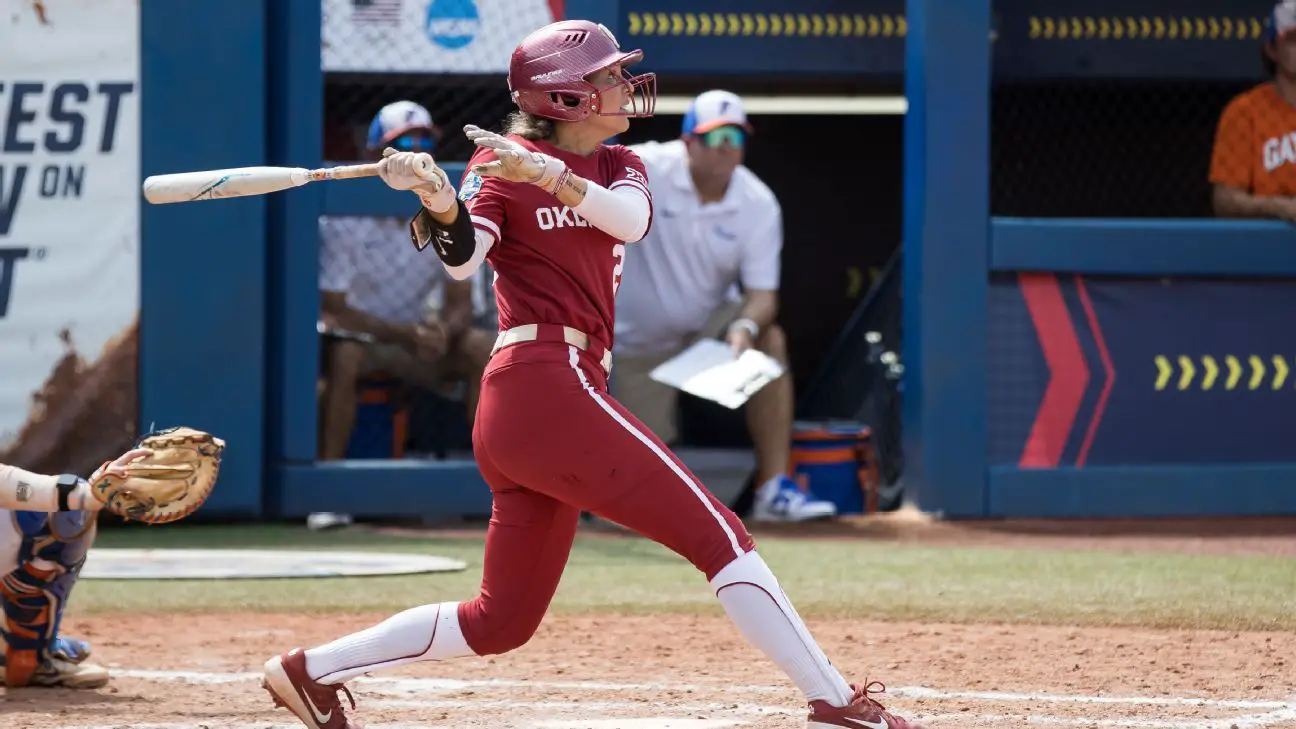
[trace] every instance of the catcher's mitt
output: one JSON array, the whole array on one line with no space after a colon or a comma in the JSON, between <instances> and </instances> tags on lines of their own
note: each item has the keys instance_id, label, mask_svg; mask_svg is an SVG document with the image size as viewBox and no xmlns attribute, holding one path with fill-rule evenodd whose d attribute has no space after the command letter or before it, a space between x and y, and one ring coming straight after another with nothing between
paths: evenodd
<instances>
[{"instance_id":1,"label":"catcher's mitt","mask_svg":"<svg viewBox=\"0 0 1296 729\"><path fill-rule=\"evenodd\" d=\"M135 447L152 452L127 464L124 477L113 475L102 468L90 483L90 490L106 509L126 519L153 524L172 522L188 516L201 506L213 490L218 474L225 442L208 433L187 427L176 427L145 434Z\"/></svg>"}]
</instances>

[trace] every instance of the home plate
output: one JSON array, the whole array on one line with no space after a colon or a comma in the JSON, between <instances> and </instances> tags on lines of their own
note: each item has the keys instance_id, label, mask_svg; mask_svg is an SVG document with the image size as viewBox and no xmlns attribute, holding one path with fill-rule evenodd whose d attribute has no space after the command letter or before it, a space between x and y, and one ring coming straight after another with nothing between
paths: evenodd
<instances>
[{"instance_id":1,"label":"home plate","mask_svg":"<svg viewBox=\"0 0 1296 729\"><path fill-rule=\"evenodd\" d=\"M736 726L747 722L728 719L589 719L576 721L565 719L561 720L533 721L531 725L538 729L720 729L724 726Z\"/></svg>"},{"instance_id":2,"label":"home plate","mask_svg":"<svg viewBox=\"0 0 1296 729\"><path fill-rule=\"evenodd\" d=\"M354 576L399 575L440 572L454 572L466 570L466 563L440 556L378 552L350 552L323 550L288 551L284 550L194 549L121 549L103 548L90 551L80 574L82 579L153 579L232 579L311 578Z\"/></svg>"}]
</instances>

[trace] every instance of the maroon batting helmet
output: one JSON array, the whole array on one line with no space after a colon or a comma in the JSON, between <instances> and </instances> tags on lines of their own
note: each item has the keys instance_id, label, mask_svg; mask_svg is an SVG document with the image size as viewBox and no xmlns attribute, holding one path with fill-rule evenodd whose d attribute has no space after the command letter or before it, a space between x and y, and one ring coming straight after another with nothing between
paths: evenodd
<instances>
[{"instance_id":1,"label":"maroon batting helmet","mask_svg":"<svg viewBox=\"0 0 1296 729\"><path fill-rule=\"evenodd\" d=\"M642 50L622 52L615 37L604 25L583 20L566 20L550 24L528 35L513 52L509 66L508 83L513 101L521 110L537 116L564 121L580 121L595 113L613 116L647 117L652 115L656 100L655 73L631 75L623 69L642 60ZM585 79L589 74L614 65L622 65L622 82L627 88L631 101L630 109L601 112L600 94L616 86L600 88Z\"/></svg>"}]
</instances>

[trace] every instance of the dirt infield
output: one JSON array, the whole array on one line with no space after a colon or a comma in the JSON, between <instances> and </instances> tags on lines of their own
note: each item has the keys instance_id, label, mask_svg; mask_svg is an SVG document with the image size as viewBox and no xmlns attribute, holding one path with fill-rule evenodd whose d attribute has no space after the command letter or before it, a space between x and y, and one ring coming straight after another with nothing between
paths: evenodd
<instances>
[{"instance_id":1,"label":"dirt infield","mask_svg":"<svg viewBox=\"0 0 1296 729\"><path fill-rule=\"evenodd\" d=\"M1167 727L1296 727L1296 647L1290 634L1189 632L818 621L811 626L835 661L855 680L881 680L891 688L884 702L901 712L930 718L932 727L992 727L1028 725ZM371 727L702 727L713 726L792 727L804 720L796 691L720 617L551 617L531 644L508 656L413 665L354 684L360 711ZM96 692L32 689L11 691L0 704L0 726L29 729L160 727L179 729L229 727L255 729L292 725L286 712L273 710L253 675L267 656L288 646L316 643L386 616L208 615L123 621L110 618L75 620L68 628L95 641L99 657L118 673L109 688Z\"/></svg>"},{"instance_id":2,"label":"dirt infield","mask_svg":"<svg viewBox=\"0 0 1296 729\"><path fill-rule=\"evenodd\" d=\"M1063 726L1195 729L1296 728L1296 636L1290 633L1146 630L998 625L959 625L816 620L810 626L836 664L854 681L881 680L890 689L882 701L897 712L927 718L933 727ZM506 656L412 665L353 683L360 715L371 729L462 727L626 728L791 727L800 725L805 713L795 689L720 616L600 616L552 615L529 646ZM293 646L314 644L382 620L386 615L214 614L193 616L73 616L65 630L93 641L97 659L115 671L111 686L95 692L35 689L9 691L0 702L0 729L268 729L297 726L283 710L274 710L257 682L260 665L269 655ZM1296 554L1296 521L942 524L902 517L818 527L819 536L950 545L965 544L1278 555Z\"/></svg>"}]
</instances>

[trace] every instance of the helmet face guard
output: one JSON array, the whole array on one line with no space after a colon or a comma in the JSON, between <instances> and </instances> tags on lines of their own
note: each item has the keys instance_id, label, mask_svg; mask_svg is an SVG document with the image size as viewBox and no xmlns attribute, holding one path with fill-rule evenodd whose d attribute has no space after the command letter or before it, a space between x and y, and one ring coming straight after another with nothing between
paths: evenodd
<instances>
[{"instance_id":1,"label":"helmet face guard","mask_svg":"<svg viewBox=\"0 0 1296 729\"><path fill-rule=\"evenodd\" d=\"M632 75L625 68L642 60L643 54L640 50L624 52L619 49L615 38L605 26L587 21L562 21L533 32L515 50L511 60L508 81L514 103L523 111L537 116L564 121L579 121L594 115L640 118L652 116L656 103L656 75L652 73ZM626 90L630 103L623 108L606 111L602 110L602 95L618 87ZM621 81L600 87L587 80L589 75L613 66L621 66Z\"/></svg>"},{"instance_id":2,"label":"helmet face guard","mask_svg":"<svg viewBox=\"0 0 1296 729\"><path fill-rule=\"evenodd\" d=\"M633 75L625 69L642 58L642 52L635 52L615 61L604 68L619 64L621 65L621 83L595 90L594 113L606 116L623 116L633 118L644 118L653 116L656 102L656 73L646 73ZM625 88L630 103L628 107L609 111L602 110L601 93L617 88L619 86Z\"/></svg>"}]
</instances>

